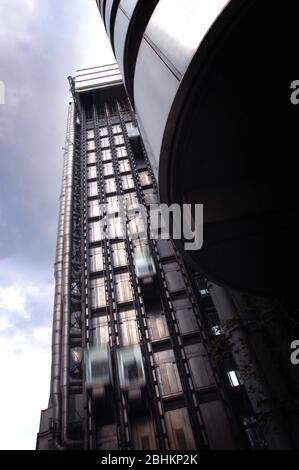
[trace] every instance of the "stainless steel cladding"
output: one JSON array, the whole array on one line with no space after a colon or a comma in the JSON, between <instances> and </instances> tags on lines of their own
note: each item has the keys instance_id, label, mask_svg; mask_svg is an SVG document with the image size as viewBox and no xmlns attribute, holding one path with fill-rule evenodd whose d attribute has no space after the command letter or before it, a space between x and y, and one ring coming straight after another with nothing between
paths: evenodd
<instances>
[{"instance_id":1,"label":"stainless steel cladding","mask_svg":"<svg viewBox=\"0 0 299 470\"><path fill-rule=\"evenodd\" d=\"M111 356L110 349L108 344L98 347L94 346L87 350L85 354L84 363L85 375L86 387L91 391L93 398L104 397L107 390L109 386L111 387L113 383L112 373L112 369Z\"/></svg>"},{"instance_id":2,"label":"stainless steel cladding","mask_svg":"<svg viewBox=\"0 0 299 470\"><path fill-rule=\"evenodd\" d=\"M117 362L119 378L120 386L123 391L130 391L139 390L143 388L146 384L145 373L142 355L141 350L139 345L134 345L121 348L117 350Z\"/></svg>"},{"instance_id":3,"label":"stainless steel cladding","mask_svg":"<svg viewBox=\"0 0 299 470\"><path fill-rule=\"evenodd\" d=\"M266 3L255 0L214 0L207 2L195 0L138 0L106 1L105 22L119 65L131 103L136 113L144 143L159 185L161 201L170 204L204 204L204 246L199 250L184 251L185 240L175 240L176 245L193 267L198 268L209 278L235 289L258 293L298 292L296 276L286 276L282 279L275 275L277 270L288 273L296 269L299 259L298 237L299 229L298 221L299 199L296 183L299 175L296 163L297 131L294 107L290 103L290 86L295 73L293 57L299 46L296 18L299 6L295 0L282 7L279 1L272 2L270 18ZM287 33L280 36L278 24L287 24ZM278 60L282 66L277 70ZM289 75L289 83L284 82Z\"/></svg>"}]
</instances>

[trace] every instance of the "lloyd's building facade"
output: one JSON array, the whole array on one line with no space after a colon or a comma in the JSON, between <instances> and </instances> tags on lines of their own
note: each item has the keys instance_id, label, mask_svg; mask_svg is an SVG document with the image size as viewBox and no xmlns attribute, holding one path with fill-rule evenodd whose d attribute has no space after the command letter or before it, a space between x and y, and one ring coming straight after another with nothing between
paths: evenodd
<instances>
[{"instance_id":1,"label":"lloyd's building facade","mask_svg":"<svg viewBox=\"0 0 299 470\"><path fill-rule=\"evenodd\" d=\"M252 230L258 233L260 214L253 214L254 226L244 223L242 238L236 223L244 207L229 189L237 190L241 173L243 191L250 191L250 185L244 183L246 174L237 162L240 144L225 113L228 100L241 127L239 104L228 85L233 77L220 73L218 36L228 27L230 32L245 33L258 2L214 0L208 7L199 1L152 0L97 1L119 65L114 64L77 71L75 78L69 78L74 101L69 104L55 266L56 285L53 324L51 389L48 409L42 411L37 449L175 449L285 449L298 447L298 373L288 358L290 333L298 328L293 316L296 309L284 296L280 305L268 293L279 279L253 276L258 258L250 255L262 252L262 237L251 237L255 243L242 245ZM150 206L160 201L168 203L203 203L208 215L204 225L204 248L198 252L184 254L183 241L152 239L147 229ZM234 63L230 48L221 50L226 63ZM245 208L254 212L256 201L250 199ZM198 167L198 147L201 143L202 171ZM261 181L254 186L263 194L265 188ZM285 317L277 315L282 304L287 313ZM284 279L279 278L281 292L285 295ZM220 148L226 159L226 165L221 165ZM216 110L224 119L214 120ZM238 262L249 268L238 270ZM202 107L193 106L201 98ZM251 153L251 164L256 155ZM269 213L267 204L262 209Z\"/></svg>"},{"instance_id":2,"label":"lloyd's building facade","mask_svg":"<svg viewBox=\"0 0 299 470\"><path fill-rule=\"evenodd\" d=\"M69 104L55 269L56 284L53 327L51 388L49 406L42 414L37 449L184 449L231 448L251 446L245 432L260 445L260 439L256 432L249 403L246 412L247 422L238 421L232 410L227 389L240 386L233 358L227 358L224 383L208 339L219 334L217 316L203 279L198 291L202 298L202 305L210 318L204 325L194 288L180 256L170 240L149 239L145 231L145 221L138 209L140 203L145 209L159 201L155 178L140 136L135 116L128 100L117 65L113 64L80 71L70 81L75 100ZM153 266L153 288L148 288L138 270L138 254L146 248L147 259ZM125 221L119 217L122 203L126 205ZM97 350L102 354L98 361L92 362ZM97 373L100 378L96 384L92 382ZM102 371L109 369L109 379ZM243 434L240 439L240 429L243 425ZM89 350L90 363L86 359Z\"/></svg>"}]
</instances>

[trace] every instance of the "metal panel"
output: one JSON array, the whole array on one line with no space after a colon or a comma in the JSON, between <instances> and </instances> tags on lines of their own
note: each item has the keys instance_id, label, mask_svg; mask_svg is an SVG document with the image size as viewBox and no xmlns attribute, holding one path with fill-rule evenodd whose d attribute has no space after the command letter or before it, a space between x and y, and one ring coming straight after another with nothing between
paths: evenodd
<instances>
[{"instance_id":1,"label":"metal panel","mask_svg":"<svg viewBox=\"0 0 299 470\"><path fill-rule=\"evenodd\" d=\"M175 310L175 313L181 335L200 330L194 313L193 308L190 308L186 307L184 308L180 308Z\"/></svg>"},{"instance_id":2,"label":"metal panel","mask_svg":"<svg viewBox=\"0 0 299 470\"><path fill-rule=\"evenodd\" d=\"M177 366L176 363L173 350L168 349L170 350L166 350L154 353L154 359L156 366L156 372L160 390L162 395L166 396L178 393L182 391L182 388Z\"/></svg>"},{"instance_id":3,"label":"metal panel","mask_svg":"<svg viewBox=\"0 0 299 470\"><path fill-rule=\"evenodd\" d=\"M215 381L211 367L208 359L207 352L202 343L198 343L193 344L185 345L184 350L188 359L189 367L193 381L194 386L198 388L207 387L215 384Z\"/></svg>"},{"instance_id":4,"label":"metal panel","mask_svg":"<svg viewBox=\"0 0 299 470\"><path fill-rule=\"evenodd\" d=\"M129 19L119 7L118 10L115 23L114 46L115 44L115 55L118 62L121 74L124 79L124 54L126 38L127 33L129 25ZM121 7L123 2L121 2L120 5Z\"/></svg>"},{"instance_id":5,"label":"metal panel","mask_svg":"<svg viewBox=\"0 0 299 470\"><path fill-rule=\"evenodd\" d=\"M166 426L170 444L170 450L191 450L196 448L191 429L191 425L186 407L165 412L165 416Z\"/></svg>"},{"instance_id":6,"label":"metal panel","mask_svg":"<svg viewBox=\"0 0 299 470\"><path fill-rule=\"evenodd\" d=\"M149 21L138 54L135 71L134 88L134 99L141 132L144 138L145 144L156 175L158 177L158 172L161 146L168 117L181 81L191 61L193 56L210 27L228 2L228 0L214 0L208 3L195 0L187 0L183 2L179 0L160 0Z\"/></svg>"},{"instance_id":7,"label":"metal panel","mask_svg":"<svg viewBox=\"0 0 299 470\"><path fill-rule=\"evenodd\" d=\"M170 292L174 292L179 291L185 289L185 284L183 276L180 268L178 264L176 263L166 263L168 264L164 264L165 276L168 287Z\"/></svg>"},{"instance_id":8,"label":"metal panel","mask_svg":"<svg viewBox=\"0 0 299 470\"><path fill-rule=\"evenodd\" d=\"M234 447L233 439L231 433L230 428L223 404L220 400L215 400L217 401L213 401L200 404L201 413L205 426L209 443L211 448L216 450L227 449L233 449Z\"/></svg>"}]
</instances>

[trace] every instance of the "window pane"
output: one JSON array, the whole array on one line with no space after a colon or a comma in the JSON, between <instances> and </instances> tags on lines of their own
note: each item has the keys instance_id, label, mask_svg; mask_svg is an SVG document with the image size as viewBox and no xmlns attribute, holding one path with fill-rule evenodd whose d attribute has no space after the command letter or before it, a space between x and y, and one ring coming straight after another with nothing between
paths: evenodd
<instances>
[{"instance_id":1,"label":"window pane","mask_svg":"<svg viewBox=\"0 0 299 470\"><path fill-rule=\"evenodd\" d=\"M121 133L122 130L120 125L114 125L113 127L112 125L113 134L116 134Z\"/></svg>"},{"instance_id":2,"label":"window pane","mask_svg":"<svg viewBox=\"0 0 299 470\"><path fill-rule=\"evenodd\" d=\"M139 173L139 176L142 187L143 186L151 185L152 183L150 175L148 171L143 171Z\"/></svg>"},{"instance_id":3,"label":"window pane","mask_svg":"<svg viewBox=\"0 0 299 470\"><path fill-rule=\"evenodd\" d=\"M90 267L90 271L91 273L104 270L103 269L103 260L102 249L101 247L97 247L95 248L91 248L89 251Z\"/></svg>"},{"instance_id":4,"label":"window pane","mask_svg":"<svg viewBox=\"0 0 299 470\"><path fill-rule=\"evenodd\" d=\"M94 150L95 148L95 142L93 141L87 141L87 150Z\"/></svg>"},{"instance_id":5,"label":"window pane","mask_svg":"<svg viewBox=\"0 0 299 470\"><path fill-rule=\"evenodd\" d=\"M92 201L88 201L88 217L99 217L100 215L100 208L98 200L90 200Z\"/></svg>"},{"instance_id":6,"label":"window pane","mask_svg":"<svg viewBox=\"0 0 299 470\"><path fill-rule=\"evenodd\" d=\"M94 222L89 223L89 240L90 242L94 242L101 241L102 237L101 236L101 223L98 221Z\"/></svg>"},{"instance_id":7,"label":"window pane","mask_svg":"<svg viewBox=\"0 0 299 470\"><path fill-rule=\"evenodd\" d=\"M181 383L177 367L175 360L173 350L166 350L160 352L154 353L154 358L156 365L157 378L158 380L160 390L162 395L169 395L177 393L182 391Z\"/></svg>"},{"instance_id":8,"label":"window pane","mask_svg":"<svg viewBox=\"0 0 299 470\"><path fill-rule=\"evenodd\" d=\"M132 175L126 175L122 176L122 181L123 189L126 190L134 188L134 181Z\"/></svg>"},{"instance_id":9,"label":"window pane","mask_svg":"<svg viewBox=\"0 0 299 470\"><path fill-rule=\"evenodd\" d=\"M115 281L116 299L118 303L120 303L130 301L133 299L132 287L130 282L129 273L122 273L124 274L119 274L115 276Z\"/></svg>"},{"instance_id":10,"label":"window pane","mask_svg":"<svg viewBox=\"0 0 299 470\"><path fill-rule=\"evenodd\" d=\"M128 155L126 147L122 146L116 149L117 153L117 157L119 158L126 157Z\"/></svg>"},{"instance_id":11,"label":"window pane","mask_svg":"<svg viewBox=\"0 0 299 470\"><path fill-rule=\"evenodd\" d=\"M101 142L101 148L109 147L109 138L102 138L100 142Z\"/></svg>"},{"instance_id":12,"label":"window pane","mask_svg":"<svg viewBox=\"0 0 299 470\"><path fill-rule=\"evenodd\" d=\"M106 150L102 150L102 160L104 161L111 160L111 149L104 149Z\"/></svg>"},{"instance_id":13,"label":"window pane","mask_svg":"<svg viewBox=\"0 0 299 470\"><path fill-rule=\"evenodd\" d=\"M137 196L135 192L131 192L124 195L125 202L127 210L129 211L135 209L137 209L139 206L138 200Z\"/></svg>"},{"instance_id":14,"label":"window pane","mask_svg":"<svg viewBox=\"0 0 299 470\"><path fill-rule=\"evenodd\" d=\"M227 373L231 386L234 387L240 386L240 382L238 378L237 374L235 370L231 370L233 371L228 371Z\"/></svg>"},{"instance_id":15,"label":"window pane","mask_svg":"<svg viewBox=\"0 0 299 470\"><path fill-rule=\"evenodd\" d=\"M128 160L126 159L127 160L122 160L119 164L119 169L121 173L127 172L132 170L131 169L131 168Z\"/></svg>"},{"instance_id":16,"label":"window pane","mask_svg":"<svg viewBox=\"0 0 299 470\"><path fill-rule=\"evenodd\" d=\"M107 136L108 135L108 131L107 127L101 127L100 130L100 136L103 137Z\"/></svg>"},{"instance_id":17,"label":"window pane","mask_svg":"<svg viewBox=\"0 0 299 470\"><path fill-rule=\"evenodd\" d=\"M87 179L92 179L97 177L97 173L96 166L92 166L87 168Z\"/></svg>"},{"instance_id":18,"label":"window pane","mask_svg":"<svg viewBox=\"0 0 299 470\"><path fill-rule=\"evenodd\" d=\"M104 279L105 278L101 277L100 278L96 278L91 280L90 284L91 288L91 307L94 308L100 308L105 306L106 305L105 284Z\"/></svg>"},{"instance_id":19,"label":"window pane","mask_svg":"<svg viewBox=\"0 0 299 470\"><path fill-rule=\"evenodd\" d=\"M87 130L87 139L94 139L94 130Z\"/></svg>"},{"instance_id":20,"label":"window pane","mask_svg":"<svg viewBox=\"0 0 299 470\"><path fill-rule=\"evenodd\" d=\"M104 176L112 176L114 174L114 170L113 165L112 163L107 163L103 165L103 170Z\"/></svg>"},{"instance_id":21,"label":"window pane","mask_svg":"<svg viewBox=\"0 0 299 470\"><path fill-rule=\"evenodd\" d=\"M88 197L95 196L99 195L98 194L98 189L97 182L90 182L89 184L88 182L87 189Z\"/></svg>"},{"instance_id":22,"label":"window pane","mask_svg":"<svg viewBox=\"0 0 299 470\"><path fill-rule=\"evenodd\" d=\"M118 135L114 137L115 143L115 145L123 145L124 143L124 137L122 135Z\"/></svg>"},{"instance_id":23,"label":"window pane","mask_svg":"<svg viewBox=\"0 0 299 470\"><path fill-rule=\"evenodd\" d=\"M127 257L124 243L115 243L111 245L113 266L115 267L119 267L124 266L127 264Z\"/></svg>"},{"instance_id":24,"label":"window pane","mask_svg":"<svg viewBox=\"0 0 299 470\"><path fill-rule=\"evenodd\" d=\"M105 180L105 189L107 194L109 193L116 192L116 182L114 178L109 178Z\"/></svg>"},{"instance_id":25,"label":"window pane","mask_svg":"<svg viewBox=\"0 0 299 470\"><path fill-rule=\"evenodd\" d=\"M125 224L122 218L120 217L114 218L110 218L110 216L107 220L107 224L108 234L109 239L115 239L119 238L122 239L124 238L125 228Z\"/></svg>"},{"instance_id":26,"label":"window pane","mask_svg":"<svg viewBox=\"0 0 299 470\"><path fill-rule=\"evenodd\" d=\"M95 153L93 152L89 153L87 155L87 164L91 164L96 162Z\"/></svg>"}]
</instances>

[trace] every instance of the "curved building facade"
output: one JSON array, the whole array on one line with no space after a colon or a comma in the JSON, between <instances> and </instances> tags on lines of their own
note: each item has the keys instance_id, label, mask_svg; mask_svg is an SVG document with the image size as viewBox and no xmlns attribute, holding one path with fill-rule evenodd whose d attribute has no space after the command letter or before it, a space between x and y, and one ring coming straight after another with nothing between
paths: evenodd
<instances>
[{"instance_id":1,"label":"curved building facade","mask_svg":"<svg viewBox=\"0 0 299 470\"><path fill-rule=\"evenodd\" d=\"M202 249L184 254L191 264L200 270L210 279L227 286L248 292L267 294L297 292L297 282L291 272L299 260L299 252L297 247L299 198L296 183L298 177L297 162L298 135L297 128L297 111L290 101L290 85L299 72L294 53L299 45L296 20L299 6L293 0L283 7L279 1L270 2L253 0L216 0L205 2L194 0L99 0L97 3L122 74L130 101L136 113L145 146L158 181L161 201L170 204L204 204L204 245ZM184 240L176 240L177 247L182 251ZM278 271L286 273L284 279L277 275Z\"/></svg>"}]
</instances>

